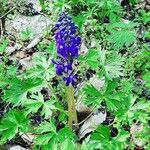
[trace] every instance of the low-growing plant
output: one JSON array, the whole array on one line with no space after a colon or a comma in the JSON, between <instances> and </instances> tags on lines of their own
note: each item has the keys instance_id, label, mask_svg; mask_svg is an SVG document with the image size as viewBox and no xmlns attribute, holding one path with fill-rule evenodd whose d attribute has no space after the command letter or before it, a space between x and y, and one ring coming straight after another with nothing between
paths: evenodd
<instances>
[{"instance_id":1,"label":"low-growing plant","mask_svg":"<svg viewBox=\"0 0 150 150\"><path fill-rule=\"evenodd\" d=\"M125 150L142 149L149 150L149 118L150 105L149 98L150 76L149 72L150 68L150 56L148 44L145 42L149 37L149 30L147 30L148 18L149 13L144 11L137 12L139 16L129 21L123 19L122 11L126 11L117 0L107 0L102 1L94 0L73 0L47 1L39 0L42 9L42 13L51 14L52 22L52 29L46 37L36 46L31 51L36 49L38 53L32 54L32 67L21 70L18 62L11 59L12 55L7 54L6 51L10 39L5 38L0 41L0 138L0 145L15 143L17 138L23 139L23 135L34 137L27 146L34 150L48 150L52 149L57 150ZM29 42L33 33L28 27L25 31L21 32L20 37L23 42ZM94 116L104 111L106 115L105 121L95 126L89 126L89 123L97 124L98 117L94 120L90 120ZM141 23L144 28L144 33L142 37L137 37ZM130 0L128 4L134 9L138 1L134 0ZM85 134L81 139L80 131L84 124L86 127L84 130ZM84 108L79 109L78 102Z\"/></svg>"},{"instance_id":2,"label":"low-growing plant","mask_svg":"<svg viewBox=\"0 0 150 150\"><path fill-rule=\"evenodd\" d=\"M30 39L33 35L33 33L31 29L32 28L26 28L25 30L20 33L20 37L22 41L26 41L30 40Z\"/></svg>"}]
</instances>

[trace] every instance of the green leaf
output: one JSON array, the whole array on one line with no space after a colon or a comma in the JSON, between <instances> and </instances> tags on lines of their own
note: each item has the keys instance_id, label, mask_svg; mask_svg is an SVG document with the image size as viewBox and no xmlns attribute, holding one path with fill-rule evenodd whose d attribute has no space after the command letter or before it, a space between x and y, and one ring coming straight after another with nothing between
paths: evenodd
<instances>
[{"instance_id":1,"label":"green leaf","mask_svg":"<svg viewBox=\"0 0 150 150\"><path fill-rule=\"evenodd\" d=\"M32 92L31 93L36 91L37 89L41 89L43 85L43 80L39 79L41 78L37 78L31 79L33 78L25 79L23 80L16 77L14 77L10 82L9 87L6 91L5 89L5 93L3 97L6 102L12 103L16 105L19 105L23 103L23 102L26 98L28 92Z\"/></svg>"},{"instance_id":2,"label":"green leaf","mask_svg":"<svg viewBox=\"0 0 150 150\"><path fill-rule=\"evenodd\" d=\"M67 142L71 143L74 139L75 136L74 135L72 131L67 127L60 129L57 133L56 128L56 127L53 122L45 122L41 124L40 125L40 126L36 128L36 130L38 134L38 135L35 140L35 145L38 145L44 147L42 146L46 147L49 146L49 148L52 148L57 150L58 147L63 147L60 145L67 144L62 142L66 141L65 140L66 138Z\"/></svg>"},{"instance_id":3,"label":"green leaf","mask_svg":"<svg viewBox=\"0 0 150 150\"><path fill-rule=\"evenodd\" d=\"M49 142L55 135L54 133L47 133L43 135L40 135L36 138L35 143L37 145L41 145L39 146L43 145L47 145Z\"/></svg>"},{"instance_id":4,"label":"green leaf","mask_svg":"<svg viewBox=\"0 0 150 150\"><path fill-rule=\"evenodd\" d=\"M4 53L9 43L10 42L6 39L4 39L4 41L3 39L1 43L0 41L0 54Z\"/></svg>"},{"instance_id":5,"label":"green leaf","mask_svg":"<svg viewBox=\"0 0 150 150\"><path fill-rule=\"evenodd\" d=\"M92 85L87 85L84 89L84 91L87 95L91 95L95 97L97 97L101 96L101 93Z\"/></svg>"},{"instance_id":6,"label":"green leaf","mask_svg":"<svg viewBox=\"0 0 150 150\"><path fill-rule=\"evenodd\" d=\"M146 82L146 86L149 87L150 87L150 72L146 73L143 77L143 78Z\"/></svg>"},{"instance_id":7,"label":"green leaf","mask_svg":"<svg viewBox=\"0 0 150 150\"><path fill-rule=\"evenodd\" d=\"M98 67L100 63L98 59L99 57L98 58L99 54L98 56L98 51L94 49L90 49L86 55L87 56L83 56L85 57L81 59L81 56L79 59L82 61L80 62L85 61L85 63L89 65L89 66L93 68L97 68Z\"/></svg>"},{"instance_id":8,"label":"green leaf","mask_svg":"<svg viewBox=\"0 0 150 150\"><path fill-rule=\"evenodd\" d=\"M80 14L76 16L73 18L73 19L82 33L83 30L83 26L87 19L87 15L85 14Z\"/></svg>"},{"instance_id":9,"label":"green leaf","mask_svg":"<svg viewBox=\"0 0 150 150\"><path fill-rule=\"evenodd\" d=\"M54 103L57 101L53 100L50 100L45 102L44 99L43 95L40 93L37 94L39 95L33 95L32 94L31 99L27 99L24 103L23 105L26 107L26 114L33 113L37 113L40 108L41 108L41 115L42 115L46 118L44 119L49 119L51 116L54 109L58 109L54 106Z\"/></svg>"},{"instance_id":10,"label":"green leaf","mask_svg":"<svg viewBox=\"0 0 150 150\"><path fill-rule=\"evenodd\" d=\"M51 58L52 60L51 56L47 61L46 56L41 56L39 55L34 57L33 58L34 67L29 69L25 74L26 76L26 78L42 78L40 79L44 81L42 82L46 82L48 81L55 76L55 71L54 67L51 62Z\"/></svg>"},{"instance_id":11,"label":"green leaf","mask_svg":"<svg viewBox=\"0 0 150 150\"><path fill-rule=\"evenodd\" d=\"M136 4L139 0L130 0L128 1L132 4Z\"/></svg>"},{"instance_id":12,"label":"green leaf","mask_svg":"<svg viewBox=\"0 0 150 150\"><path fill-rule=\"evenodd\" d=\"M109 141L110 139L110 131L109 127L101 125L96 129L96 130L93 134L92 132L92 137L91 135L92 140L105 141Z\"/></svg>"},{"instance_id":13,"label":"green leaf","mask_svg":"<svg viewBox=\"0 0 150 150\"><path fill-rule=\"evenodd\" d=\"M69 140L70 139L65 139L65 141L64 139L60 145L60 150L76 150L75 147L75 146L74 142Z\"/></svg>"},{"instance_id":14,"label":"green leaf","mask_svg":"<svg viewBox=\"0 0 150 150\"><path fill-rule=\"evenodd\" d=\"M99 70L98 74L101 78L102 75L105 75L106 79L111 80L114 78L121 77L119 76L123 76L123 68L122 66L124 62L124 59L116 52L107 52L106 54L106 51L100 51L100 55L99 53L100 58L100 62L101 70Z\"/></svg>"},{"instance_id":15,"label":"green leaf","mask_svg":"<svg viewBox=\"0 0 150 150\"><path fill-rule=\"evenodd\" d=\"M52 58L53 58L56 52L56 45L54 41L53 41L49 44L48 49L48 51L50 54Z\"/></svg>"},{"instance_id":16,"label":"green leaf","mask_svg":"<svg viewBox=\"0 0 150 150\"><path fill-rule=\"evenodd\" d=\"M33 32L31 28L29 27L28 26L25 30L21 31L20 36L20 38L23 40L21 41L25 41L30 40L33 35Z\"/></svg>"},{"instance_id":17,"label":"green leaf","mask_svg":"<svg viewBox=\"0 0 150 150\"><path fill-rule=\"evenodd\" d=\"M86 55L87 64L89 64L89 66L93 68L97 68L99 65L98 56L98 52L93 50L89 50L89 52L87 56Z\"/></svg>"},{"instance_id":18,"label":"green leaf","mask_svg":"<svg viewBox=\"0 0 150 150\"><path fill-rule=\"evenodd\" d=\"M59 140L61 142L65 141L64 140L64 139L73 140L74 140L75 134L69 129L71 128L66 127L62 129L58 132Z\"/></svg>"},{"instance_id":19,"label":"green leaf","mask_svg":"<svg viewBox=\"0 0 150 150\"><path fill-rule=\"evenodd\" d=\"M124 46L128 47L129 46L135 42L136 40L136 34L133 30L133 27L137 24L132 23L126 24L122 22L118 22L120 23L116 23L112 24L109 30L111 34L110 35L109 37L108 37L110 41L114 44L114 48L117 49L119 49L123 47Z\"/></svg>"},{"instance_id":20,"label":"green leaf","mask_svg":"<svg viewBox=\"0 0 150 150\"><path fill-rule=\"evenodd\" d=\"M35 145L41 145L39 146L46 145L54 138L56 138L57 133L56 132L56 128L54 124L52 123L54 122L42 122L44 123L40 124L41 125L37 127L36 130L39 135L39 136L36 137L35 141Z\"/></svg>"},{"instance_id":21,"label":"green leaf","mask_svg":"<svg viewBox=\"0 0 150 150\"><path fill-rule=\"evenodd\" d=\"M142 10L142 15L141 19L145 24L150 22L150 12L148 11L147 13L146 10Z\"/></svg>"},{"instance_id":22,"label":"green leaf","mask_svg":"<svg viewBox=\"0 0 150 150\"><path fill-rule=\"evenodd\" d=\"M53 111L57 109L54 104L55 103L57 102L54 100L50 100L43 103L42 115L45 115L45 119L47 119L51 117L52 116L52 112L55 112Z\"/></svg>"},{"instance_id":23,"label":"green leaf","mask_svg":"<svg viewBox=\"0 0 150 150\"><path fill-rule=\"evenodd\" d=\"M149 39L150 39L150 31L145 32L145 35L144 36Z\"/></svg>"},{"instance_id":24,"label":"green leaf","mask_svg":"<svg viewBox=\"0 0 150 150\"><path fill-rule=\"evenodd\" d=\"M86 88L85 86L83 90L84 94L84 97L85 95L84 101L87 105L91 105L95 106L95 105L99 106L99 105L102 100L102 94L92 85L86 85Z\"/></svg>"},{"instance_id":25,"label":"green leaf","mask_svg":"<svg viewBox=\"0 0 150 150\"><path fill-rule=\"evenodd\" d=\"M150 102L149 101L141 100L140 101L130 108L130 110L134 111L137 110L143 110L141 111L146 110L149 108L150 108Z\"/></svg>"},{"instance_id":26,"label":"green leaf","mask_svg":"<svg viewBox=\"0 0 150 150\"><path fill-rule=\"evenodd\" d=\"M15 135L19 132L27 132L28 128L28 124L29 122L27 116L25 116L25 115L22 111L16 110L10 110L12 111L8 112L2 120L0 124L0 144L3 144L7 142L7 140L9 140L15 137Z\"/></svg>"},{"instance_id":27,"label":"green leaf","mask_svg":"<svg viewBox=\"0 0 150 150\"><path fill-rule=\"evenodd\" d=\"M130 137L130 133L128 131L122 130L121 130L118 135L118 136L114 138L115 140L121 142L125 142L127 139L128 138Z\"/></svg>"},{"instance_id":28,"label":"green leaf","mask_svg":"<svg viewBox=\"0 0 150 150\"><path fill-rule=\"evenodd\" d=\"M41 125L36 128L36 129L38 133L44 133L51 132L56 133L56 128L53 122L42 122L44 123L40 124Z\"/></svg>"}]
</instances>

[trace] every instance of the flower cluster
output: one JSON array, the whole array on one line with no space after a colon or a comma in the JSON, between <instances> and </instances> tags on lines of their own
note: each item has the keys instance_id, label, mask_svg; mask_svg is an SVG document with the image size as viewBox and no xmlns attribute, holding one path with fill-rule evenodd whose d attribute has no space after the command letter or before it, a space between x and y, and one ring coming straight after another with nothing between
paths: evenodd
<instances>
[{"instance_id":1,"label":"flower cluster","mask_svg":"<svg viewBox=\"0 0 150 150\"><path fill-rule=\"evenodd\" d=\"M56 25L55 26L56 29L55 38L57 49L58 59L57 61L53 60L52 62L55 64L56 68L56 73L61 76L62 75L64 76L63 79L66 83L67 86L71 83L73 87L75 84L77 79L76 75L73 74L73 60L77 58L78 58L79 51L81 43L81 38L78 36L77 27L72 20L72 19L66 12L62 12Z\"/></svg>"}]
</instances>

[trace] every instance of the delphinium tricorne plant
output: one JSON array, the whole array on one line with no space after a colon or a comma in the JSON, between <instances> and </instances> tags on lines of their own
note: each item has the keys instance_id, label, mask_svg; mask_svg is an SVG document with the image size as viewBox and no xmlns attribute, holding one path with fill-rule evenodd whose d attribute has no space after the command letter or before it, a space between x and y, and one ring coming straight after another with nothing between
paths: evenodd
<instances>
[{"instance_id":1,"label":"delphinium tricorne plant","mask_svg":"<svg viewBox=\"0 0 150 150\"><path fill-rule=\"evenodd\" d=\"M79 35L77 30L78 28L77 27L70 16L65 12L62 12L59 17L58 21L55 26L56 30L55 34L55 38L57 50L57 60L52 60L53 64L55 64L56 70L57 75L62 76L63 79L67 87L67 92L68 112L68 117L69 115L68 122L68 123L71 129L72 127L73 122L75 123L79 122L77 120L77 115L75 105L74 92L74 88L76 84L77 80L77 77L75 73L74 66L74 62L78 57L81 43L81 39Z\"/></svg>"}]
</instances>

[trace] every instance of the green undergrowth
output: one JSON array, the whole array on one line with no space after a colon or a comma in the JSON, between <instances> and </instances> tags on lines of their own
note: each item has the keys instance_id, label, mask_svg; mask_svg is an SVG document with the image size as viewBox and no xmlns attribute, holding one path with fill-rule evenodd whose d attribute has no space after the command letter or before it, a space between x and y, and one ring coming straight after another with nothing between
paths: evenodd
<instances>
[{"instance_id":1,"label":"green undergrowth","mask_svg":"<svg viewBox=\"0 0 150 150\"><path fill-rule=\"evenodd\" d=\"M150 89L150 52L149 48L150 38L150 32L149 28L150 18L150 14L145 5L145 7L137 0L131 0L124 4L116 0L105 0L101 1L97 0L57 0L54 2L40 0L40 4L42 8L42 13L49 16L52 22L49 33L35 48L37 52L42 52L42 55L34 56L33 54L32 60L34 65L24 71L19 71L21 70L17 60L11 61L11 56L7 54L7 47L11 44L11 39L4 35L0 42L0 145L6 145L11 143L16 144L17 139L24 135L33 134L33 142L28 145L31 149L38 150L49 150L51 149L58 150L135 150L142 149L146 150L150 149L149 141L150 137L149 130L150 132ZM81 51L76 68L78 75L78 83L75 96L76 101L81 96L84 104L91 108L97 109L104 108L108 117L114 118L110 124L108 120L96 127L94 131L88 134L83 138L79 140L78 131L71 131L67 123L68 114L67 109L67 102L65 96L66 87L63 81L56 75L54 66L50 61L56 57L56 48L54 40L54 26L57 20L59 13L65 10L70 14L79 28L79 32L82 38L82 43L89 49L85 53L85 48L81 48ZM29 28L20 34L20 37L23 42L29 40L32 33ZM99 90L91 81L92 76L96 76L98 80L103 81L104 85ZM91 69L94 73L87 75ZM6 3L0 2L0 4L7 6ZM136 5L142 5L140 8Z\"/></svg>"}]
</instances>

